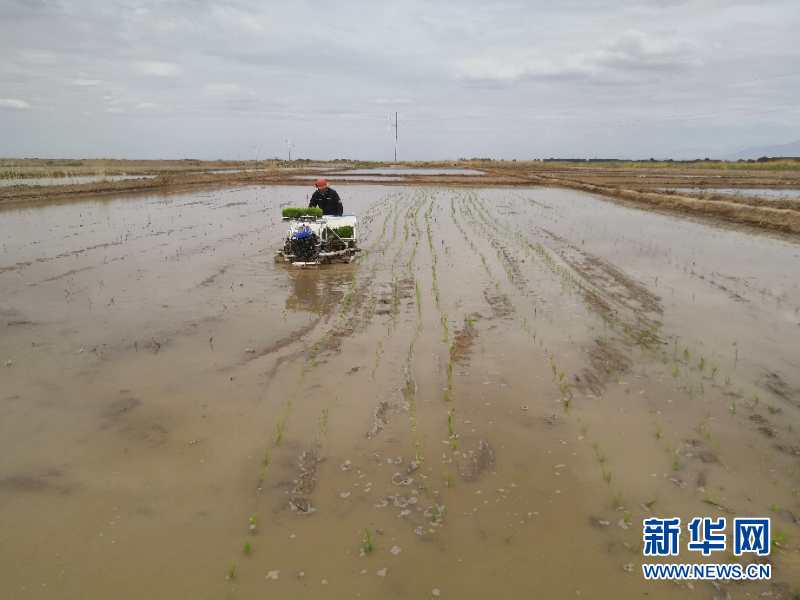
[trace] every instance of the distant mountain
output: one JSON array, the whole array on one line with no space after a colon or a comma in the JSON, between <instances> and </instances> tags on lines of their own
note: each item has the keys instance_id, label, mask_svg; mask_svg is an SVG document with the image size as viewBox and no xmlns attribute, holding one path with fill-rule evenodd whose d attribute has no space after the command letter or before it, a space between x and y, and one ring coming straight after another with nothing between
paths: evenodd
<instances>
[{"instance_id":1,"label":"distant mountain","mask_svg":"<svg viewBox=\"0 0 800 600\"><path fill-rule=\"evenodd\" d=\"M800 157L800 140L798 140L787 144L746 148L724 157L729 160L748 159L756 159L764 156L771 157Z\"/></svg>"}]
</instances>

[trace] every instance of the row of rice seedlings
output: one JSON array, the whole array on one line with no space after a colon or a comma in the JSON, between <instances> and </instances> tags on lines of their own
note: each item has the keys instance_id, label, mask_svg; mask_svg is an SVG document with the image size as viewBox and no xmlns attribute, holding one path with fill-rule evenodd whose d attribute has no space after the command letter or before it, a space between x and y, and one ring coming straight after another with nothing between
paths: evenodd
<instances>
[{"instance_id":1,"label":"row of rice seedlings","mask_svg":"<svg viewBox=\"0 0 800 600\"><path fill-rule=\"evenodd\" d=\"M272 441L272 447L281 447L286 433L288 420L292 412L292 400L288 398L284 411L275 425L275 431ZM267 447L262 460L258 480L257 492L260 494L264 487L272 461L271 450ZM319 447L327 435L329 423L329 408L323 408L319 417L316 443ZM346 316L352 306L356 289L354 284L348 291L343 300L340 315L340 320ZM310 360L306 361L299 375L301 382L309 364L314 367L316 355L321 347L319 342L309 352ZM258 520L256 514L252 514L248 520L248 532L254 536L258 531ZM238 568L234 562L229 568L226 577L230 582L238 577ZM250 556L253 551L253 544L249 541L244 543L242 551L245 556ZM389 216L383 221L383 226L377 242L379 245L386 233Z\"/></svg>"},{"instance_id":2,"label":"row of rice seedlings","mask_svg":"<svg viewBox=\"0 0 800 600\"><path fill-rule=\"evenodd\" d=\"M558 368L553 355L551 353L550 357L550 361L553 380L558 386L562 404L565 411L569 411L572 402L574 398L573 391L572 392L573 387L566 375L566 373Z\"/></svg>"},{"instance_id":3,"label":"row of rice seedlings","mask_svg":"<svg viewBox=\"0 0 800 600\"><path fill-rule=\"evenodd\" d=\"M458 441L459 437L455 429L455 409L451 408L448 412L447 417L448 434L448 438L450 445L452 451L458 450L459 446Z\"/></svg>"},{"instance_id":4,"label":"row of rice seedlings","mask_svg":"<svg viewBox=\"0 0 800 600\"><path fill-rule=\"evenodd\" d=\"M447 343L449 336L449 329L447 316L441 306L440 292L438 282L438 273L437 269L438 263L438 255L434 246L433 242L431 220L431 215L435 201L435 197L430 203L424 214L424 218L426 226L427 238L431 259L432 291L435 305L440 314L440 321L442 328L442 341Z\"/></svg>"},{"instance_id":5,"label":"row of rice seedlings","mask_svg":"<svg viewBox=\"0 0 800 600\"><path fill-rule=\"evenodd\" d=\"M509 251L497 236L504 233L497 224L495 220L489 214L487 209L479 199L475 192L471 192L466 196L466 200L474 208L479 220L483 225L488 235L489 242L496 251L500 263L506 272L507 277L510 283L523 292L527 292L527 288L520 274L509 256Z\"/></svg>"},{"instance_id":6,"label":"row of rice seedlings","mask_svg":"<svg viewBox=\"0 0 800 600\"><path fill-rule=\"evenodd\" d=\"M451 195L450 204L450 208L451 216L453 221L472 251L480 257L482 266L491 279L495 280L485 256L478 249L474 242L468 234L459 220L456 215L454 197ZM464 209L463 204L461 207L463 212Z\"/></svg>"},{"instance_id":7,"label":"row of rice seedlings","mask_svg":"<svg viewBox=\"0 0 800 600\"><path fill-rule=\"evenodd\" d=\"M423 307L420 283L415 276L415 297L417 306L416 317L416 323L413 335L408 348L404 370L405 378L404 396L408 405L409 423L415 450L415 460L419 463L424 462L425 456L423 443L418 429L417 396L417 385L413 373L413 364L416 346L423 329ZM406 266L409 277L414 277L416 255L421 235L418 220L418 214L425 197L420 193L420 203L416 205L410 224L413 228L415 241Z\"/></svg>"}]
</instances>

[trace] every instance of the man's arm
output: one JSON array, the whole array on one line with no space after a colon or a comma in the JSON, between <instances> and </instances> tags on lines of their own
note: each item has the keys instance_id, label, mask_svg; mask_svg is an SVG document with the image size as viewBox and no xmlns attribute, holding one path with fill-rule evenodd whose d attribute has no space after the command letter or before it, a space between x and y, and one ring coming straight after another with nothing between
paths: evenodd
<instances>
[{"instance_id":1,"label":"man's arm","mask_svg":"<svg viewBox=\"0 0 800 600\"><path fill-rule=\"evenodd\" d=\"M319 193L320 192L316 191L312 194L309 204L309 208L311 208L319 206Z\"/></svg>"},{"instance_id":2,"label":"man's arm","mask_svg":"<svg viewBox=\"0 0 800 600\"><path fill-rule=\"evenodd\" d=\"M334 189L330 189L332 197L335 199L335 214L340 217L343 213L343 205L340 198L338 194Z\"/></svg>"}]
</instances>

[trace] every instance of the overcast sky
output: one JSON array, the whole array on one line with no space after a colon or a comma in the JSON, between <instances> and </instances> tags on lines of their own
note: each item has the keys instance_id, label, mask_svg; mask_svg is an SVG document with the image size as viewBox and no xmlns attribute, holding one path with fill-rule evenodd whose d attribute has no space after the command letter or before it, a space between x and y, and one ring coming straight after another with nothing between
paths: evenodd
<instances>
[{"instance_id":1,"label":"overcast sky","mask_svg":"<svg viewBox=\"0 0 800 600\"><path fill-rule=\"evenodd\" d=\"M430 159L481 156L520 158L555 156L676 157L720 156L747 146L784 143L800 139L800 2L796 0L618 0L486 1L363 0L266 2L262 0L0 0L0 156L169 158L176 157L251 159L286 155L286 138L292 140L294 156L317 158L347 157L386 160L394 153L388 114L399 111L400 159Z\"/></svg>"}]
</instances>

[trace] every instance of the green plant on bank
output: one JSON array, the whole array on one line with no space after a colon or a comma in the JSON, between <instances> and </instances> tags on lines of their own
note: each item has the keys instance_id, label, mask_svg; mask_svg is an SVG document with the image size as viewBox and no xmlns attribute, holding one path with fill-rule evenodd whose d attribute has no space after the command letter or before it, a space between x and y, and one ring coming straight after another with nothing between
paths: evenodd
<instances>
[{"instance_id":1,"label":"green plant on bank","mask_svg":"<svg viewBox=\"0 0 800 600\"><path fill-rule=\"evenodd\" d=\"M284 207L282 210L282 216L285 218L297 218L305 216L320 217L323 215L323 210L318 207Z\"/></svg>"}]
</instances>

